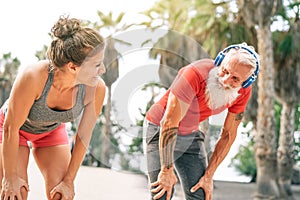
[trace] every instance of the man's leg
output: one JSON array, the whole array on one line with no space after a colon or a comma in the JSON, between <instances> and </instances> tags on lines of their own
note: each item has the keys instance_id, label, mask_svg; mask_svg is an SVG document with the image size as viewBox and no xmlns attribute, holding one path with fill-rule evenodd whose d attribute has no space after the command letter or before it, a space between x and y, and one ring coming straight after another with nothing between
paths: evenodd
<instances>
[{"instance_id":1,"label":"man's leg","mask_svg":"<svg viewBox=\"0 0 300 200\"><path fill-rule=\"evenodd\" d=\"M175 168L178 173L179 177L185 196L185 200L204 200L205 196L204 192L201 188L194 193L191 193L190 190L200 179L203 175L205 171L207 164L205 148L204 143L201 138L201 141L197 135L192 141L185 140L187 138L178 137L177 142L178 144L174 155L175 157ZM185 143L189 143L190 145L184 149L179 145Z\"/></svg>"},{"instance_id":2,"label":"man's leg","mask_svg":"<svg viewBox=\"0 0 300 200\"><path fill-rule=\"evenodd\" d=\"M145 124L144 122L144 137L146 148L147 168L148 176L150 184L156 181L161 167L160 163L159 148L159 127L152 124L150 124L146 122ZM160 200L165 200L166 198L166 194L159 199ZM151 193L152 199L151 197L152 200L155 194ZM152 189L151 187L150 190Z\"/></svg>"}]
</instances>

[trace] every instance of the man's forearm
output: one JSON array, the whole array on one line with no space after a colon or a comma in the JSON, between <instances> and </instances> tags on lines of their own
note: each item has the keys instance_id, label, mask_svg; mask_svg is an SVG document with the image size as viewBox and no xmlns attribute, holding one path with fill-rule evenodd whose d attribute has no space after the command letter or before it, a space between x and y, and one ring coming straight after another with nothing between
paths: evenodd
<instances>
[{"instance_id":1,"label":"man's forearm","mask_svg":"<svg viewBox=\"0 0 300 200\"><path fill-rule=\"evenodd\" d=\"M235 139L236 135L236 133L230 133L230 132L223 129L222 130L222 134L220 139L217 143L214 151L211 158L210 158L208 166L206 170L205 174L211 178L212 178L217 168L227 155Z\"/></svg>"},{"instance_id":2,"label":"man's forearm","mask_svg":"<svg viewBox=\"0 0 300 200\"><path fill-rule=\"evenodd\" d=\"M171 127L173 128L163 129L162 130L160 136L159 146L160 156L162 168L164 168L171 169L169 168L173 167L174 159L174 152L177 136L178 131L178 127Z\"/></svg>"}]
</instances>

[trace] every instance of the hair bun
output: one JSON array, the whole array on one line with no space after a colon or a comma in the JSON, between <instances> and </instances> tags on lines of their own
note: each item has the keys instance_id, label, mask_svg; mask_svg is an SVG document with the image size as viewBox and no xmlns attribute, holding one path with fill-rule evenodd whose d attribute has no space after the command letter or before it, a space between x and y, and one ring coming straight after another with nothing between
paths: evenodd
<instances>
[{"instance_id":1,"label":"hair bun","mask_svg":"<svg viewBox=\"0 0 300 200\"><path fill-rule=\"evenodd\" d=\"M80 30L81 30L81 21L77 19L73 18L70 18L61 16L57 22L53 27L51 30L54 36L62 40L66 40L67 38L71 37L77 32Z\"/></svg>"}]
</instances>

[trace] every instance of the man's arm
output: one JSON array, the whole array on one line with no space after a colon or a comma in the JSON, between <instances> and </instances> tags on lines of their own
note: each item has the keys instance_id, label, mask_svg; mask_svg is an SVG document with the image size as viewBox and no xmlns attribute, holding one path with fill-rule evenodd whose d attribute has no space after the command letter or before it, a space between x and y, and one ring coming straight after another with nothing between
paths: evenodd
<instances>
[{"instance_id":1,"label":"man's arm","mask_svg":"<svg viewBox=\"0 0 300 200\"><path fill-rule=\"evenodd\" d=\"M186 113L188 106L189 105L180 100L171 92L170 92L168 100L167 106L163 120L161 122L161 127L159 143L159 147L161 163L162 168L166 168L168 169L172 167L173 165L173 155L178 131L178 127L179 123Z\"/></svg>"},{"instance_id":2,"label":"man's arm","mask_svg":"<svg viewBox=\"0 0 300 200\"><path fill-rule=\"evenodd\" d=\"M157 199L164 195L164 193L167 193L167 200L171 198L172 188L176 183L177 181L176 175L174 173L174 165L173 167L174 159L174 150L178 131L178 127L179 123L185 114L188 108L188 104L187 104L180 100L170 92L167 105L166 111L163 119L161 122L161 128L159 140L159 150L160 154L161 170L158 176L157 181L150 185L155 188L150 191L154 193L158 193L154 196L154 199Z\"/></svg>"},{"instance_id":3,"label":"man's arm","mask_svg":"<svg viewBox=\"0 0 300 200\"><path fill-rule=\"evenodd\" d=\"M217 143L205 173L206 178L207 177L212 178L217 168L227 155L232 145L235 140L237 133L237 129L242 119L243 113L236 114L228 112L227 116L225 120L224 125L221 131L221 136L218 142Z\"/></svg>"},{"instance_id":4,"label":"man's arm","mask_svg":"<svg viewBox=\"0 0 300 200\"><path fill-rule=\"evenodd\" d=\"M209 161L208 167L207 167L204 175L194 187L192 187L191 191L194 192L200 188L203 188L205 192L206 196L205 200L211 200L212 198L213 182L213 176L217 168L227 155L232 145L235 140L237 133L237 129L242 119L243 115L243 113L239 113L237 114L229 112L228 112L227 116L225 120L224 125L221 132L221 136L215 147L214 151Z\"/></svg>"},{"instance_id":5,"label":"man's arm","mask_svg":"<svg viewBox=\"0 0 300 200\"><path fill-rule=\"evenodd\" d=\"M178 127L170 127L172 128L165 129L161 134L159 146L161 163L162 168L166 168L169 169L173 167L174 159L174 149L176 144L176 140L178 131Z\"/></svg>"}]
</instances>

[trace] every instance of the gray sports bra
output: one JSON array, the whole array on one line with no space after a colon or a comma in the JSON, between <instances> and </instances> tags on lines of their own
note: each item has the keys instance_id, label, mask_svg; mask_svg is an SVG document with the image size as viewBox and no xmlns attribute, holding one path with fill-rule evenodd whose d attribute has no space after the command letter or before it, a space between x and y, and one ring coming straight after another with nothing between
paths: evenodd
<instances>
[{"instance_id":1,"label":"gray sports bra","mask_svg":"<svg viewBox=\"0 0 300 200\"><path fill-rule=\"evenodd\" d=\"M53 81L54 71L52 70L49 74L48 78L41 96L39 99L35 101L31 108L27 119L20 129L24 131L29 132L35 134L39 134L51 131L58 127L62 123L73 121L75 119L80 115L84 107L85 85L81 84L78 86L78 90L76 102L74 106L70 110L60 111L54 110L48 107L46 100ZM4 113L5 111L7 109L4 109ZM56 98L60 98L59 96Z\"/></svg>"}]
</instances>

